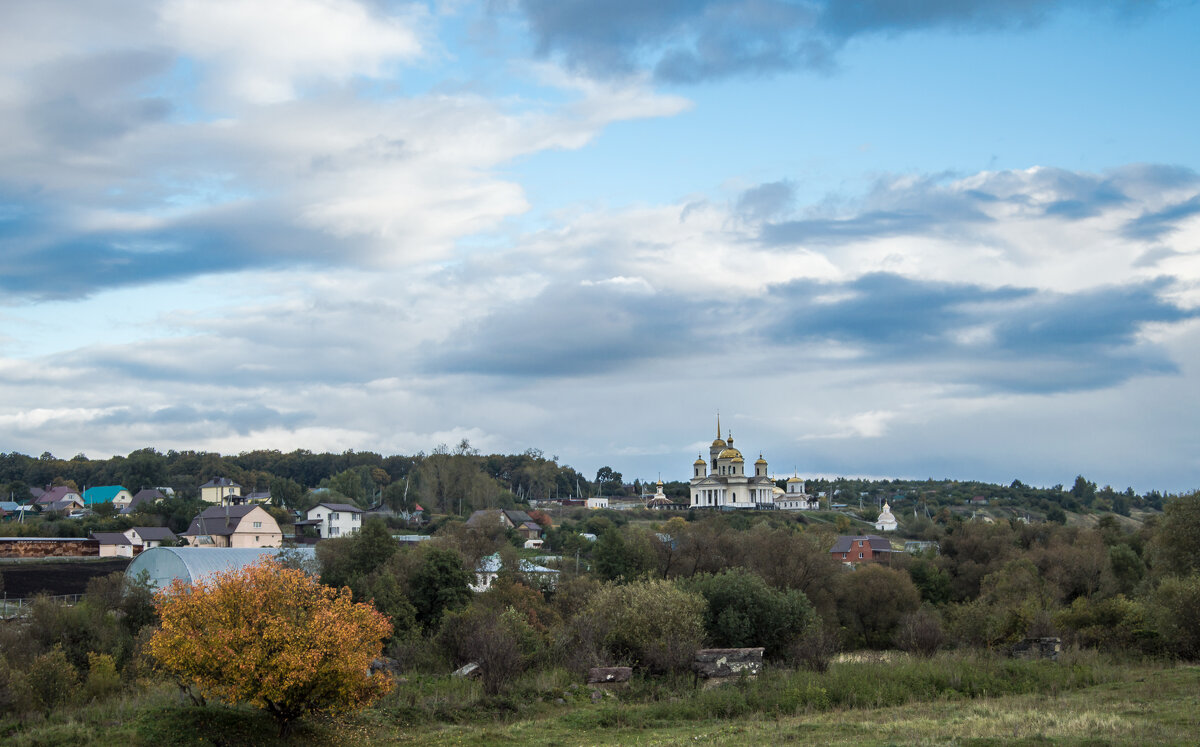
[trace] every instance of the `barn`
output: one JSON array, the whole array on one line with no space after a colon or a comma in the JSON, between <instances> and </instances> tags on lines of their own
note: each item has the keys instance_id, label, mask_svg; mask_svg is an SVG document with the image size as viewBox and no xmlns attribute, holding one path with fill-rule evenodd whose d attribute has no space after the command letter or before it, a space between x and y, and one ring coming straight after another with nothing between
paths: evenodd
<instances>
[{"instance_id":1,"label":"barn","mask_svg":"<svg viewBox=\"0 0 1200 747\"><path fill-rule=\"evenodd\" d=\"M127 577L136 579L143 571L148 574L151 585L154 589L164 588L177 578L192 583L211 575L239 568L256 563L263 557L274 557L281 554L289 558L297 558L306 566L315 564L315 551L311 548L228 548L156 547L140 553L126 568Z\"/></svg>"}]
</instances>

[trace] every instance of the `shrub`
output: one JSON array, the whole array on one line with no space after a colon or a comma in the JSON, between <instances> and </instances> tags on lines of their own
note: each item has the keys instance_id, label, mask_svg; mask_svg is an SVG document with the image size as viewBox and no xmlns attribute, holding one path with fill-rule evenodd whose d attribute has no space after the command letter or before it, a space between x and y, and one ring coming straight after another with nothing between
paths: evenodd
<instances>
[{"instance_id":1,"label":"shrub","mask_svg":"<svg viewBox=\"0 0 1200 747\"><path fill-rule=\"evenodd\" d=\"M907 573L869 563L842 577L838 587L838 614L852 644L876 648L885 648L892 644L895 629L903 615L917 609L920 604L920 596Z\"/></svg>"},{"instance_id":2,"label":"shrub","mask_svg":"<svg viewBox=\"0 0 1200 747\"><path fill-rule=\"evenodd\" d=\"M268 561L219 574L191 586L177 579L156 601L162 624L149 643L149 651L166 671L176 676L184 687L196 688L202 697L213 697L229 703L247 703L267 710L278 722L281 734L287 733L295 719L308 712L345 710L365 705L390 689L392 681L383 675L369 676L367 667L381 654L382 640L392 632L387 620L368 604L353 603L348 589L332 590L301 571Z\"/></svg>"},{"instance_id":3,"label":"shrub","mask_svg":"<svg viewBox=\"0 0 1200 747\"><path fill-rule=\"evenodd\" d=\"M822 624L813 624L793 641L788 650L788 658L798 665L815 672L826 672L834 655L840 650L840 637L837 632Z\"/></svg>"},{"instance_id":4,"label":"shrub","mask_svg":"<svg viewBox=\"0 0 1200 747\"><path fill-rule=\"evenodd\" d=\"M732 568L716 575L704 574L679 582L682 589L699 594L707 603L704 622L709 642L717 647L740 647L763 646L767 657L780 658L786 653L788 645L811 625L815 616L807 599L799 590L773 590L756 574L742 568Z\"/></svg>"},{"instance_id":5,"label":"shrub","mask_svg":"<svg viewBox=\"0 0 1200 747\"><path fill-rule=\"evenodd\" d=\"M703 617L705 601L697 595L684 591L667 581L657 580L621 585L605 585L596 592L583 612L574 619L578 643L595 646L598 659L627 663L656 673L687 670L704 637Z\"/></svg>"},{"instance_id":6,"label":"shrub","mask_svg":"<svg viewBox=\"0 0 1200 747\"><path fill-rule=\"evenodd\" d=\"M101 699L119 690L121 686L121 681L113 657L106 654L88 653L89 667L87 677L83 687L85 697L89 699Z\"/></svg>"},{"instance_id":7,"label":"shrub","mask_svg":"<svg viewBox=\"0 0 1200 747\"><path fill-rule=\"evenodd\" d=\"M940 617L935 611L927 606L902 617L897 629L895 641L899 649L926 657L931 657L937 652L945 638Z\"/></svg>"},{"instance_id":8,"label":"shrub","mask_svg":"<svg viewBox=\"0 0 1200 747\"><path fill-rule=\"evenodd\" d=\"M1166 651L1172 655L1187 660L1200 660L1200 572L1186 577L1167 577L1152 596L1155 607L1156 626L1161 636Z\"/></svg>"},{"instance_id":9,"label":"shrub","mask_svg":"<svg viewBox=\"0 0 1200 747\"><path fill-rule=\"evenodd\" d=\"M456 665L474 661L479 665L482 684L487 695L496 695L525 669L541 646L538 636L521 613L510 607L497 615L494 610L478 605L461 612L450 612L445 615L437 640Z\"/></svg>"},{"instance_id":10,"label":"shrub","mask_svg":"<svg viewBox=\"0 0 1200 747\"><path fill-rule=\"evenodd\" d=\"M56 646L51 650L35 658L32 668L27 674L27 681L34 701L48 711L72 701L78 686L78 674L61 647Z\"/></svg>"}]
</instances>

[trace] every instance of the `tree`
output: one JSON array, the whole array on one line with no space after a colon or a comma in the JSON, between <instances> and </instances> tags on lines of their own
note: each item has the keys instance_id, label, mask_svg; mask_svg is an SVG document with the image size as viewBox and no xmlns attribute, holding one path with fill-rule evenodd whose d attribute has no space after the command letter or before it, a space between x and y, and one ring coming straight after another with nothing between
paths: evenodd
<instances>
[{"instance_id":1,"label":"tree","mask_svg":"<svg viewBox=\"0 0 1200 747\"><path fill-rule=\"evenodd\" d=\"M386 618L369 605L352 602L350 591L327 588L300 570L287 568L271 560L216 575L191 585L177 579L155 602L162 624L148 644L149 653L197 699L214 698L227 703L247 703L267 710L279 724L281 737L286 735L294 721L305 713L342 711L361 707L387 692L393 684L388 676L368 673L368 666L381 654L382 640L392 632Z\"/></svg>"},{"instance_id":2,"label":"tree","mask_svg":"<svg viewBox=\"0 0 1200 747\"><path fill-rule=\"evenodd\" d=\"M772 589L756 574L743 568L731 568L717 575L704 574L679 582L682 589L700 594L708 604L704 619L709 641L716 647L740 647L763 646L767 657L778 658L785 654L789 645L815 622L815 614L807 598L800 591Z\"/></svg>"},{"instance_id":3,"label":"tree","mask_svg":"<svg viewBox=\"0 0 1200 747\"><path fill-rule=\"evenodd\" d=\"M1170 499L1164 506L1164 515L1154 538L1154 558L1157 569L1176 575L1183 576L1200 571L1200 492Z\"/></svg>"},{"instance_id":4,"label":"tree","mask_svg":"<svg viewBox=\"0 0 1200 747\"><path fill-rule=\"evenodd\" d=\"M416 612L417 620L428 630L435 630L440 624L444 611L462 608L471 600L471 592L469 588L470 575L463 569L461 556L452 550L433 548L428 551L422 564L413 575L409 583L409 595Z\"/></svg>"}]
</instances>

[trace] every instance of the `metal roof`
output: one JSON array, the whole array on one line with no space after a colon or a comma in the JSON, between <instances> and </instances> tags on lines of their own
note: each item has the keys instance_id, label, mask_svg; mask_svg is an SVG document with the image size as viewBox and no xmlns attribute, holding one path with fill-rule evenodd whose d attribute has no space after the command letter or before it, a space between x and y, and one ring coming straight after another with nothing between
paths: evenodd
<instances>
[{"instance_id":1,"label":"metal roof","mask_svg":"<svg viewBox=\"0 0 1200 747\"><path fill-rule=\"evenodd\" d=\"M156 547L143 552L130 563L125 572L127 577L134 578L144 570L149 574L151 585L157 589L166 587L176 578L192 583L213 574L240 568L256 563L264 556L273 557L283 552L300 555L305 561L315 559L315 551L311 548L220 548Z\"/></svg>"}]
</instances>

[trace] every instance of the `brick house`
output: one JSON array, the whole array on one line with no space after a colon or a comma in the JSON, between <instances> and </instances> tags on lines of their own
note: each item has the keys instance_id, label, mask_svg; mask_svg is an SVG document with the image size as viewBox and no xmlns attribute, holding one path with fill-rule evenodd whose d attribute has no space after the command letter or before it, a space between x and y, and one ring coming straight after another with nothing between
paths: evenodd
<instances>
[{"instance_id":1,"label":"brick house","mask_svg":"<svg viewBox=\"0 0 1200 747\"><path fill-rule=\"evenodd\" d=\"M864 562L890 562L893 551L889 540L877 535L861 535L859 536L840 536L830 552L834 558L844 563L849 564Z\"/></svg>"}]
</instances>

